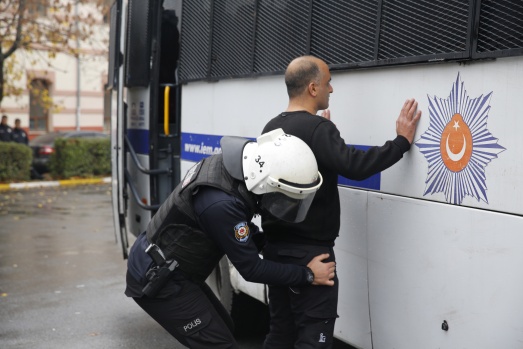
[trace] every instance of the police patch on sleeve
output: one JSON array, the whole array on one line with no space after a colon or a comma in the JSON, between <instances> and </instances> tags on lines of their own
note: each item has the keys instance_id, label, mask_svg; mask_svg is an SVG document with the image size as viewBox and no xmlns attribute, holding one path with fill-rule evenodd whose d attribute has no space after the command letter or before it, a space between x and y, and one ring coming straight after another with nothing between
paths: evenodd
<instances>
[{"instance_id":1,"label":"police patch on sleeve","mask_svg":"<svg viewBox=\"0 0 523 349\"><path fill-rule=\"evenodd\" d=\"M248 224L247 222L241 222L234 227L235 237L239 242L247 242L250 233L249 229Z\"/></svg>"},{"instance_id":2,"label":"police patch on sleeve","mask_svg":"<svg viewBox=\"0 0 523 349\"><path fill-rule=\"evenodd\" d=\"M192 167L191 167L185 176L182 183L182 188L184 188L196 178L196 175L199 170L200 166L201 168L202 161L201 161L197 163Z\"/></svg>"}]
</instances>

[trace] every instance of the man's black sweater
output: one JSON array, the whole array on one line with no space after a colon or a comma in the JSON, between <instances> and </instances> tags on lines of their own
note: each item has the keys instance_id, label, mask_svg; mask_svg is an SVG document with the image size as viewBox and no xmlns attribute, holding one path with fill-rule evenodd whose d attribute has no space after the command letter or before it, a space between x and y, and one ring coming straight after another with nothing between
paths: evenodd
<instances>
[{"instance_id":1,"label":"man's black sweater","mask_svg":"<svg viewBox=\"0 0 523 349\"><path fill-rule=\"evenodd\" d=\"M398 136L392 141L388 141L382 146L372 147L365 151L359 150L352 146L347 146L335 125L330 121L320 116L314 115L305 111L285 112L272 119L264 128L263 133L279 128L283 129L286 133L296 136L309 145L315 155L318 164L318 168L323 177L323 183L315 196L306 218L302 223L288 223L264 214L262 221L262 227L269 241L283 241L297 243L316 244L332 246L339 232L340 224L340 204L337 184L338 174L352 180L363 180L390 167L402 158L403 154L410 149L410 144L407 139L402 136Z\"/></svg>"}]
</instances>

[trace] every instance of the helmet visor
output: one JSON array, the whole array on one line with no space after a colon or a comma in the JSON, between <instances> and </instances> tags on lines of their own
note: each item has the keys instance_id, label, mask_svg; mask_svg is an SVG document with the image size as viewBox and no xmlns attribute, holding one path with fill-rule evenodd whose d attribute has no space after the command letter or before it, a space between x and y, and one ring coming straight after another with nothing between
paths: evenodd
<instances>
[{"instance_id":1,"label":"helmet visor","mask_svg":"<svg viewBox=\"0 0 523 349\"><path fill-rule=\"evenodd\" d=\"M286 222L295 223L302 222L305 218L315 195L315 192L309 194L300 199L290 197L280 192L273 192L262 195L261 206L272 215Z\"/></svg>"}]
</instances>

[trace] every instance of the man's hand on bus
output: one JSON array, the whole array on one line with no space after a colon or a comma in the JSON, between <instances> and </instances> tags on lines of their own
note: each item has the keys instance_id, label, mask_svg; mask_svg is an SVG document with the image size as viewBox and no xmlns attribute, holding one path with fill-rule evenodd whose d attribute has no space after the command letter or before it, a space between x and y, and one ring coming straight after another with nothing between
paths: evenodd
<instances>
[{"instance_id":1,"label":"man's hand on bus","mask_svg":"<svg viewBox=\"0 0 523 349\"><path fill-rule=\"evenodd\" d=\"M405 101L399 116L396 122L396 129L397 135L403 136L412 144L415 136L416 128L421 116L421 111L417 111L418 102L413 99L409 99Z\"/></svg>"},{"instance_id":2,"label":"man's hand on bus","mask_svg":"<svg viewBox=\"0 0 523 349\"><path fill-rule=\"evenodd\" d=\"M312 271L314 275L314 281L311 283L314 285L322 285L333 286L335 281L331 280L335 277L335 262L322 262L326 259L330 257L328 253L315 256L307 265Z\"/></svg>"}]
</instances>

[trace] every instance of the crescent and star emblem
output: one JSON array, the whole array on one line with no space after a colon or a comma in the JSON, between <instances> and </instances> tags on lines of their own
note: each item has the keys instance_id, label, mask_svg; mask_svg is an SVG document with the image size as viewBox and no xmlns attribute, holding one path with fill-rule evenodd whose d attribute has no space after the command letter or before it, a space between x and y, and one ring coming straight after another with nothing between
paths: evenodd
<instances>
[{"instance_id":1,"label":"crescent and star emblem","mask_svg":"<svg viewBox=\"0 0 523 349\"><path fill-rule=\"evenodd\" d=\"M470 129L464 121L462 115L456 112L443 130L440 145L440 149L443 162L450 171L459 172L463 170L468 164L472 155L473 146L472 135Z\"/></svg>"},{"instance_id":2,"label":"crescent and star emblem","mask_svg":"<svg viewBox=\"0 0 523 349\"><path fill-rule=\"evenodd\" d=\"M498 143L498 139L491 134L487 127L487 122L491 107L490 102L493 92L482 94L478 97L470 97L465 88L465 84L458 73L447 98L428 97L430 124L416 144L420 151L426 158L428 165L428 170L425 190L423 195L440 193L444 194L446 202L460 205L466 196L480 200L488 204L485 167L495 158L502 152L506 149Z\"/></svg>"},{"instance_id":3,"label":"crescent and star emblem","mask_svg":"<svg viewBox=\"0 0 523 349\"><path fill-rule=\"evenodd\" d=\"M466 147L467 146L465 137L463 134L463 146L460 152L458 153L453 153L449 146L449 141L450 135L448 135L446 141L446 150L448 155L450 159L451 160L456 162L462 159L465 153Z\"/></svg>"}]
</instances>

